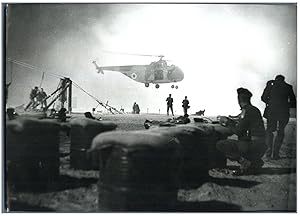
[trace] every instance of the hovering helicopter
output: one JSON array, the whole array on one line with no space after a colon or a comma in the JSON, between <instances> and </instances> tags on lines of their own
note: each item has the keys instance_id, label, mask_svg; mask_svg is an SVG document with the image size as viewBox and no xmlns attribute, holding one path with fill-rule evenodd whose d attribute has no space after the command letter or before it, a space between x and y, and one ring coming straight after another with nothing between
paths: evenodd
<instances>
[{"instance_id":1,"label":"hovering helicopter","mask_svg":"<svg viewBox=\"0 0 300 216\"><path fill-rule=\"evenodd\" d=\"M141 55L144 56L159 57L160 59L158 61L152 62L148 65L135 65L113 66L105 66L101 67L94 61L92 62L96 67L98 73L104 74L104 70L111 71L116 71L121 73L133 80L139 82L144 83L145 87L149 87L150 83L154 83L156 88L159 88L161 86L159 84L169 83L173 83L181 81L184 79L184 74L180 68L174 65L167 65L167 61L163 59L165 57L162 55ZM171 87L172 88L178 89L178 86L173 84Z\"/></svg>"}]
</instances>

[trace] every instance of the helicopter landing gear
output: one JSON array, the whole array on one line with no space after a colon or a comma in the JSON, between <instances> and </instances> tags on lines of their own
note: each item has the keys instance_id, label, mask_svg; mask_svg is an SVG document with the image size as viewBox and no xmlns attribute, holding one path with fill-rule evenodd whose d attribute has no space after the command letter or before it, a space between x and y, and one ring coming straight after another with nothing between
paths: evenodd
<instances>
[{"instance_id":1,"label":"helicopter landing gear","mask_svg":"<svg viewBox=\"0 0 300 216\"><path fill-rule=\"evenodd\" d=\"M149 87L149 83L145 83L145 87Z\"/></svg>"},{"instance_id":2,"label":"helicopter landing gear","mask_svg":"<svg viewBox=\"0 0 300 216\"><path fill-rule=\"evenodd\" d=\"M172 90L175 86L175 89L178 89L178 86L171 85Z\"/></svg>"},{"instance_id":3,"label":"helicopter landing gear","mask_svg":"<svg viewBox=\"0 0 300 216\"><path fill-rule=\"evenodd\" d=\"M159 84L156 84L155 87L156 88L158 89L159 88Z\"/></svg>"}]
</instances>

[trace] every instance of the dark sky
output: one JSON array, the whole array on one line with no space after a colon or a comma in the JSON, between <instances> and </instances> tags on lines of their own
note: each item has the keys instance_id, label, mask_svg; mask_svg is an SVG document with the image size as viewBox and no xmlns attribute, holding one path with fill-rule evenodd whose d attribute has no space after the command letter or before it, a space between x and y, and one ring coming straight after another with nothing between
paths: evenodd
<instances>
[{"instance_id":1,"label":"dark sky","mask_svg":"<svg viewBox=\"0 0 300 216\"><path fill-rule=\"evenodd\" d=\"M35 4L10 4L7 19L7 57L30 64L43 69L48 72L71 77L75 82L101 100L108 101L119 109L122 105L128 112L135 100L139 103L143 113L148 107L151 113L165 110L165 99L169 93L173 93L176 111L181 112L181 102L186 94L192 103L191 112L206 108L208 114L233 114L239 110L236 100L235 89L242 86L250 89L253 93L253 103L263 109L264 105L260 100L260 96L267 80L272 79L279 73L286 75L286 80L296 88L296 5L226 4L217 5L193 4ZM164 54L184 70L185 78L179 85L179 91L171 90L170 85L164 85L158 90L153 87L145 88L143 84L131 80L119 73L106 72L104 76L97 75L94 66L91 62L96 59L101 65L147 64L158 59L109 54L101 51L108 50L119 52L149 54ZM28 96L31 88L40 84L42 73L14 65L9 64L6 71L8 83L13 75L8 105L15 106L28 102ZM90 110L98 104L74 87L74 96L77 102L76 110ZM47 74L43 81L43 87L50 94L57 86L59 81L57 77ZM222 111L218 108L219 104L223 104Z\"/></svg>"}]
</instances>

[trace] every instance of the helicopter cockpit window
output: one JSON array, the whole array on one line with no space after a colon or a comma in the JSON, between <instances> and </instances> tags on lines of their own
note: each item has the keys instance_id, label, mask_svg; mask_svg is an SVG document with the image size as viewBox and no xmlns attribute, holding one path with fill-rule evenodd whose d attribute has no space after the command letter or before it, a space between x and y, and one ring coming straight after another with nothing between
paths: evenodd
<instances>
[{"instance_id":1,"label":"helicopter cockpit window","mask_svg":"<svg viewBox=\"0 0 300 216\"><path fill-rule=\"evenodd\" d=\"M163 74L163 70L155 70L154 75L154 79L157 80L163 80L164 79Z\"/></svg>"},{"instance_id":2,"label":"helicopter cockpit window","mask_svg":"<svg viewBox=\"0 0 300 216\"><path fill-rule=\"evenodd\" d=\"M168 70L167 76L169 80L170 78L171 80L171 77L175 69L175 65L171 65Z\"/></svg>"}]
</instances>

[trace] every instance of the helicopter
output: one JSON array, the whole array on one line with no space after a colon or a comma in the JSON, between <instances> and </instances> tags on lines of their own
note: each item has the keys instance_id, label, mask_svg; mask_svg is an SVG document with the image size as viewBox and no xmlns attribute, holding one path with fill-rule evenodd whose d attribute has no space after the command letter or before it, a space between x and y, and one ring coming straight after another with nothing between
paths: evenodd
<instances>
[{"instance_id":1,"label":"helicopter","mask_svg":"<svg viewBox=\"0 0 300 216\"><path fill-rule=\"evenodd\" d=\"M145 87L149 87L151 83L155 84L155 88L159 89L160 85L158 84L171 83L181 82L184 78L184 74L180 68L174 65L168 65L166 60L162 59L165 57L162 55L141 55L144 56L158 57L161 58L157 61L152 62L148 65L134 65L112 66L99 66L96 61L91 62L96 66L97 72L98 73L104 74L104 70L107 71L114 71L119 72L123 74L133 80L137 82L144 83ZM179 89L177 85L171 84L171 88Z\"/></svg>"}]
</instances>

